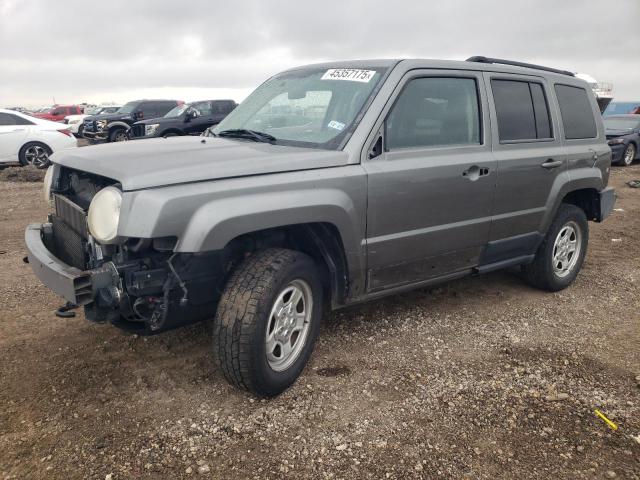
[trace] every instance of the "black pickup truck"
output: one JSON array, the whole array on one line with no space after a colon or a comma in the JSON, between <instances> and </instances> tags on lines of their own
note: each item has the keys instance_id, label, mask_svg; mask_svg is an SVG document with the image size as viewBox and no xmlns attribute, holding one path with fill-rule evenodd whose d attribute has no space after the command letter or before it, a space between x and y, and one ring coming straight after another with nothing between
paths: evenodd
<instances>
[{"instance_id":1,"label":"black pickup truck","mask_svg":"<svg viewBox=\"0 0 640 480\"><path fill-rule=\"evenodd\" d=\"M129 129L135 122L143 119L161 117L174 108L184 104L184 102L175 100L135 100L127 103L114 113L85 117L83 124L83 137L92 140L98 140L112 142L125 141L129 139Z\"/></svg>"},{"instance_id":2,"label":"black pickup truck","mask_svg":"<svg viewBox=\"0 0 640 480\"><path fill-rule=\"evenodd\" d=\"M204 100L177 106L161 117L148 119L134 123L129 133L131 139L178 136L191 135L199 135L209 127L216 125L226 117L238 105L232 100Z\"/></svg>"}]
</instances>

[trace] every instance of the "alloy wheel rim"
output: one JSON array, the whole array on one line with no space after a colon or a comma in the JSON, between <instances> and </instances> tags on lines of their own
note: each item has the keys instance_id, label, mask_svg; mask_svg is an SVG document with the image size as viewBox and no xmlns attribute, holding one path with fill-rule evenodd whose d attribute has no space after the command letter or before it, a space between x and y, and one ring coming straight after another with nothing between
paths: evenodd
<instances>
[{"instance_id":1,"label":"alloy wheel rim","mask_svg":"<svg viewBox=\"0 0 640 480\"><path fill-rule=\"evenodd\" d=\"M119 132L115 134L114 139L116 142L127 141L128 139L127 135L123 132Z\"/></svg>"},{"instance_id":2,"label":"alloy wheel rim","mask_svg":"<svg viewBox=\"0 0 640 480\"><path fill-rule=\"evenodd\" d=\"M277 296L268 317L265 335L266 354L268 363L272 370L280 372L289 368L299 357L306 343L310 327L313 304L311 289L308 283L300 279L296 279L285 286Z\"/></svg>"},{"instance_id":3,"label":"alloy wheel rim","mask_svg":"<svg viewBox=\"0 0 640 480\"><path fill-rule=\"evenodd\" d=\"M554 273L561 278L568 276L573 270L577 263L579 258L582 246L582 239L579 227L575 222L569 222L560 229L554 243L552 261Z\"/></svg>"},{"instance_id":4,"label":"alloy wheel rim","mask_svg":"<svg viewBox=\"0 0 640 480\"><path fill-rule=\"evenodd\" d=\"M34 166L38 168L42 168L48 163L49 159L49 153L44 147L36 145L32 145L26 149L25 154L25 158L28 164Z\"/></svg>"},{"instance_id":5,"label":"alloy wheel rim","mask_svg":"<svg viewBox=\"0 0 640 480\"><path fill-rule=\"evenodd\" d=\"M624 160L625 164L630 165L633 161L633 159L635 155L634 149L632 145L626 148Z\"/></svg>"}]
</instances>

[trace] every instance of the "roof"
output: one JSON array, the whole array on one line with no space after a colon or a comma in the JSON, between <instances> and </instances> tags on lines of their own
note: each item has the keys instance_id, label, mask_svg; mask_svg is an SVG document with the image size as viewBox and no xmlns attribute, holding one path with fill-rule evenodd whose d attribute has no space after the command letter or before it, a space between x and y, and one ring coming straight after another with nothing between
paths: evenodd
<instances>
[{"instance_id":1,"label":"roof","mask_svg":"<svg viewBox=\"0 0 640 480\"><path fill-rule=\"evenodd\" d=\"M448 60L428 59L409 59L395 58L397 59L345 60L328 62L298 66L287 70L292 71L307 68L354 68L358 69L371 68L389 68L402 64L412 68L439 69L485 71L537 76L549 76L567 81L576 79L571 72L563 70L535 65L527 66L501 64L489 62ZM486 58L490 61L506 61L497 59ZM474 59L486 57L470 57Z\"/></svg>"}]
</instances>

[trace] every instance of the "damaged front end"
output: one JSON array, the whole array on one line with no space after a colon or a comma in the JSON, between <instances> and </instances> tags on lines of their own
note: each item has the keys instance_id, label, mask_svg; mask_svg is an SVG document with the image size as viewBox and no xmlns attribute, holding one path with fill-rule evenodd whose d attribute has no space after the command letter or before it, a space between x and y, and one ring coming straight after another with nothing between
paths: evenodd
<instances>
[{"instance_id":1,"label":"damaged front end","mask_svg":"<svg viewBox=\"0 0 640 480\"><path fill-rule=\"evenodd\" d=\"M173 237L155 238L126 238L114 244L101 244L93 238L87 226L87 213L93 197L103 188L117 186L115 181L83 172L61 167L51 193L52 210L47 223L30 225L25 232L29 261L35 273L43 283L70 302L84 306L88 320L102 322L109 321L117 326L142 333L154 333L208 318L214 314L225 263L221 252L189 253L174 253L177 238Z\"/></svg>"}]
</instances>

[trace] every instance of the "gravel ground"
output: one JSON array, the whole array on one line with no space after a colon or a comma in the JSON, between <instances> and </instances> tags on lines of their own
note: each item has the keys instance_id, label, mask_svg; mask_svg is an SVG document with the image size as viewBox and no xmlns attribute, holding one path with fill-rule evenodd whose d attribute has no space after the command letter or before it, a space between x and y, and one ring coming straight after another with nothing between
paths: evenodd
<instances>
[{"instance_id":1,"label":"gravel ground","mask_svg":"<svg viewBox=\"0 0 640 480\"><path fill-rule=\"evenodd\" d=\"M0 281L0 478L123 479L240 478L508 478L521 479L640 478L640 190L628 188L624 182L640 177L640 166L613 169L611 182L619 191L618 209L605 224L592 224L589 251L583 271L572 288L552 295L523 286L515 273L500 272L451 283L436 289L420 290L327 315L312 361L295 386L274 400L258 400L227 385L213 365L203 324L148 338L127 334L107 325L92 325L82 317L58 319L52 313L62 302L40 285L24 262L23 232L26 222L42 220L46 213L39 183L0 182ZM615 432L593 413L597 408L620 427Z\"/></svg>"}]
</instances>

